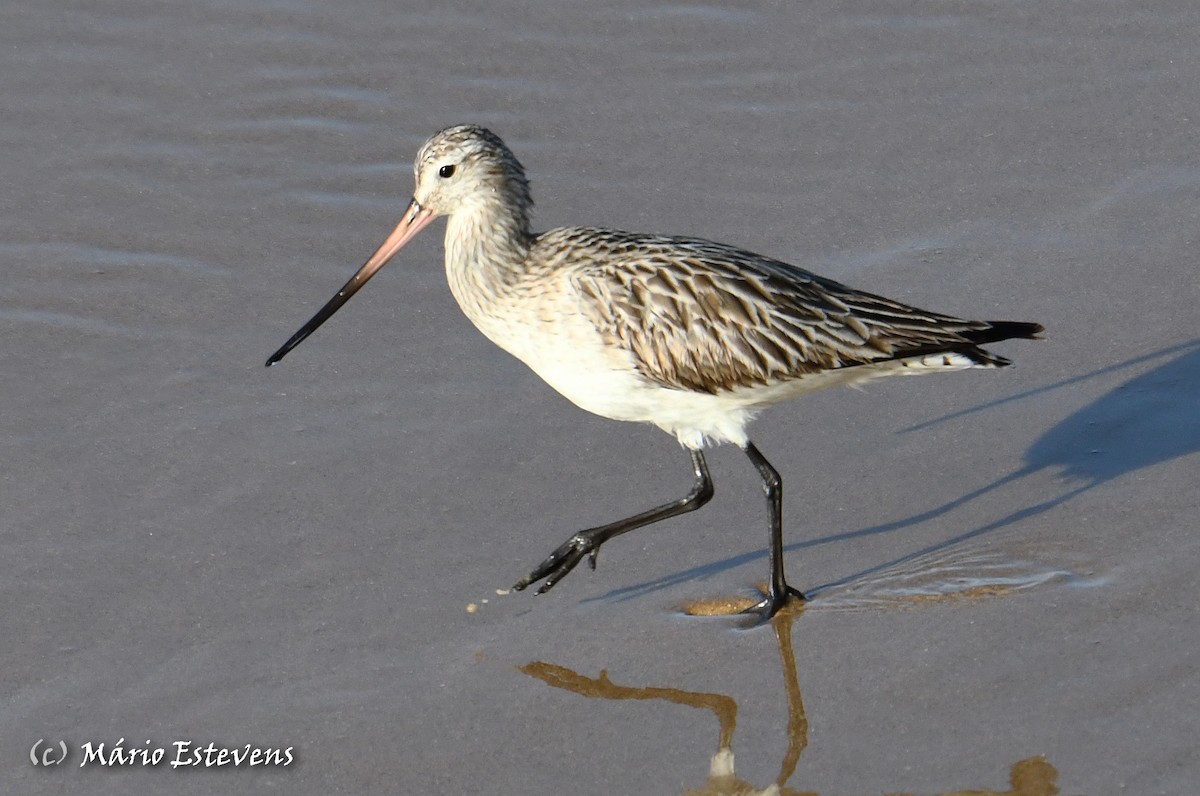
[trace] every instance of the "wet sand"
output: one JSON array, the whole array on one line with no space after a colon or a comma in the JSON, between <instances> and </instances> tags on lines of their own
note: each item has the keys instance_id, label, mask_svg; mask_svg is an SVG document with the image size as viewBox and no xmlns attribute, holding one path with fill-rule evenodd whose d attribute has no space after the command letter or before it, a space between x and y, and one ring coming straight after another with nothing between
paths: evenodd
<instances>
[{"instance_id":1,"label":"wet sand","mask_svg":"<svg viewBox=\"0 0 1200 796\"><path fill-rule=\"evenodd\" d=\"M779 783L799 793L1191 794L1200 775L1195 743L1200 343L1197 11L1191 3L1129 4L811 4L765 10L623 4L568 13L543 2L402 10L385 3L16 3L0 31L5 197L0 217L3 512L0 569L0 789L6 793L694 793ZM865 289L947 313L1043 322L1047 340L996 345L1017 366L818 394L765 413L752 435L784 477L789 576L814 599L775 628L742 629L721 611L749 598L766 573L766 524L757 475L735 448L709 457L718 495L704 510L619 539L547 595L500 594L574 531L683 495L692 481L685 454L661 431L594 418L571 405L471 328L445 287L439 224L415 241L333 320L276 368L261 364L361 263L404 211L415 149L433 130L465 120L492 126L522 159L532 179L539 227L584 223L715 238L796 263ZM172 766L179 744L239 752L242 764ZM83 751L123 740L133 764L106 767Z\"/></svg>"}]
</instances>

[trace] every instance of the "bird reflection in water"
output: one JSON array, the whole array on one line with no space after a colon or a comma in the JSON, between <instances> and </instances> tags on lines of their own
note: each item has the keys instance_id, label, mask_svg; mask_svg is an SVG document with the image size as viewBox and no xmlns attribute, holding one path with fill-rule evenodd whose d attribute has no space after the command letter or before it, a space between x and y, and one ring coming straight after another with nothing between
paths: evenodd
<instances>
[{"instance_id":1,"label":"bird reflection in water","mask_svg":"<svg viewBox=\"0 0 1200 796\"><path fill-rule=\"evenodd\" d=\"M520 671L549 685L591 698L614 700L657 700L711 711L717 719L720 733L717 752L712 756L707 780L701 788L684 790L684 796L818 796L817 792L796 790L786 785L795 772L800 757L808 742L808 722L800 689L792 639L792 625L805 608L803 602L787 606L771 621L778 644L782 666L788 716L787 727L787 749L777 779L762 789L736 776L732 744L737 720L737 702L729 695L688 691L666 687L626 686L613 682L604 669L593 679L562 666L538 661L519 667ZM1040 755L1016 762L1010 769L1010 786L1009 790L971 789L946 792L938 796L1056 796L1058 771ZM706 613L718 610L716 606L698 604L692 607L694 613Z\"/></svg>"}]
</instances>

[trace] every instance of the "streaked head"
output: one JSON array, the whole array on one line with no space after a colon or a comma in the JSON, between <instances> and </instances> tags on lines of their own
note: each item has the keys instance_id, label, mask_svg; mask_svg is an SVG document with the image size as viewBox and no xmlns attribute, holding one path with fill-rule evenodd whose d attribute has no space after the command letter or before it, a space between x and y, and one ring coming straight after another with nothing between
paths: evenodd
<instances>
[{"instance_id":1,"label":"streaked head","mask_svg":"<svg viewBox=\"0 0 1200 796\"><path fill-rule=\"evenodd\" d=\"M501 139L489 130L475 125L457 125L439 131L421 147L414 163L415 188L413 198L399 223L375 252L336 295L267 360L267 366L276 363L327 320L380 269L437 216L448 215L498 202L509 219L515 220L515 227L527 233L529 212L532 206L528 184L522 166Z\"/></svg>"},{"instance_id":2,"label":"streaked head","mask_svg":"<svg viewBox=\"0 0 1200 796\"><path fill-rule=\"evenodd\" d=\"M488 129L475 125L457 125L438 132L421 147L414 162L414 202L435 215L450 215L463 208L499 197L512 209L526 216L532 205L528 183L522 166L502 140Z\"/></svg>"}]
</instances>

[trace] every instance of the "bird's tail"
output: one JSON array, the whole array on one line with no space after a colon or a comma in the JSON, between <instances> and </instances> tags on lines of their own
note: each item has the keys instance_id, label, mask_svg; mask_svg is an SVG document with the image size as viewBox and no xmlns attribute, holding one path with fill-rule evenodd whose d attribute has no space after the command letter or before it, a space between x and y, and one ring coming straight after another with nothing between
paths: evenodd
<instances>
[{"instance_id":1,"label":"bird's tail","mask_svg":"<svg viewBox=\"0 0 1200 796\"><path fill-rule=\"evenodd\" d=\"M1025 322L1001 321L988 321L985 328L963 332L963 336L975 344L980 345L1014 338L1027 339L1040 339L1040 333L1045 330L1041 324Z\"/></svg>"},{"instance_id":2,"label":"bird's tail","mask_svg":"<svg viewBox=\"0 0 1200 796\"><path fill-rule=\"evenodd\" d=\"M902 351L895 357L906 367L915 367L919 369L957 369L967 367L1005 367L1012 364L1011 360L980 347L985 344L1014 338L1037 339L1043 328L1040 324L1023 322L998 321L972 323L980 328L959 329L955 332L967 341L948 344L936 344Z\"/></svg>"},{"instance_id":3,"label":"bird's tail","mask_svg":"<svg viewBox=\"0 0 1200 796\"><path fill-rule=\"evenodd\" d=\"M978 367L1004 367L1011 364L1011 360L979 347L980 345L1014 338L1027 339L1040 339L1039 335L1045 328L1038 323L1003 321L989 321L984 328L964 332L963 336L970 340L971 345L958 349L958 352L974 362Z\"/></svg>"}]
</instances>

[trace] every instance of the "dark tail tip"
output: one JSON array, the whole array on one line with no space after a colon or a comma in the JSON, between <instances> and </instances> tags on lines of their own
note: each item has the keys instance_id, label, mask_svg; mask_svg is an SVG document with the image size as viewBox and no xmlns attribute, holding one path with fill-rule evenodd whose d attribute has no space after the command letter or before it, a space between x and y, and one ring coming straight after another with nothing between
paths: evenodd
<instances>
[{"instance_id":1,"label":"dark tail tip","mask_svg":"<svg viewBox=\"0 0 1200 796\"><path fill-rule=\"evenodd\" d=\"M989 321L987 328L970 331L966 335L971 342L977 344L982 344L1011 339L1039 339L1044 327L1039 323L1003 321Z\"/></svg>"}]
</instances>

